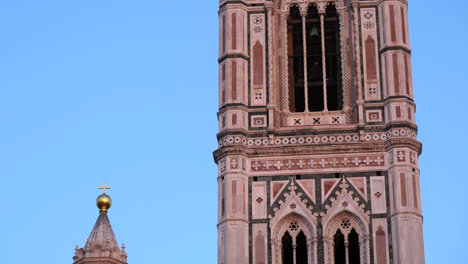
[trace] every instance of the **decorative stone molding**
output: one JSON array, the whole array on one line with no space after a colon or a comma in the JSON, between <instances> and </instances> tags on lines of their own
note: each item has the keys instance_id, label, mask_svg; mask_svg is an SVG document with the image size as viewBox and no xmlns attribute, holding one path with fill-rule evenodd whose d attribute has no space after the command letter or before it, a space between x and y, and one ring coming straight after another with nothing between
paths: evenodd
<instances>
[{"instance_id":1,"label":"decorative stone molding","mask_svg":"<svg viewBox=\"0 0 468 264\"><path fill-rule=\"evenodd\" d=\"M268 217L272 219L272 223L276 223L275 219L281 218L286 215L291 213L295 213L301 215L307 219L311 220L316 226L316 221L313 215L313 204L312 199L302 192L296 192L298 188L293 179L291 181L287 189L288 190L283 193L283 197L279 197L273 204L272 208L274 213Z\"/></svg>"},{"instance_id":2,"label":"decorative stone molding","mask_svg":"<svg viewBox=\"0 0 468 264\"><path fill-rule=\"evenodd\" d=\"M368 228L369 224L369 212L365 211L363 205L356 202L352 197L352 192L348 191L349 186L344 177L340 186L341 190L332 205L323 216L322 221L324 233L323 235L324 239L325 260L325 264L332 264L334 259L333 250L333 236L339 228L345 236L353 227L359 236L361 261L362 264L366 264L370 263L370 253L369 251L370 245L369 241L370 237Z\"/></svg>"},{"instance_id":3,"label":"decorative stone molding","mask_svg":"<svg viewBox=\"0 0 468 264\"><path fill-rule=\"evenodd\" d=\"M312 158L290 159L280 159L258 160L251 160L251 172L262 172L269 171L273 172L282 171L291 171L315 169L339 169L348 168L371 167L386 167L385 157L382 153L378 155L362 155L350 156L322 157Z\"/></svg>"},{"instance_id":4,"label":"decorative stone molding","mask_svg":"<svg viewBox=\"0 0 468 264\"><path fill-rule=\"evenodd\" d=\"M395 128L389 130L386 132L364 133L363 134L355 133L319 135L315 136L280 136L276 137L272 136L268 137L259 137L251 138L241 135L231 135L223 137L218 140L218 147L231 146L289 146L312 145L318 144L343 143L382 142L384 142L389 139L398 138L403 138L416 139L416 133L414 130L406 128Z\"/></svg>"},{"instance_id":5,"label":"decorative stone molding","mask_svg":"<svg viewBox=\"0 0 468 264\"><path fill-rule=\"evenodd\" d=\"M370 211L366 210L366 202L358 197L352 190L349 190L349 185L346 179L344 177L340 184L340 190L335 192L336 197L329 198L330 203L325 205L325 212L321 213L321 216L324 216L323 221L325 224L327 221L327 219L331 219L337 214L343 211L348 211L359 216L364 219L368 222L368 215L370 215ZM324 202L328 203L328 200Z\"/></svg>"},{"instance_id":6,"label":"decorative stone molding","mask_svg":"<svg viewBox=\"0 0 468 264\"><path fill-rule=\"evenodd\" d=\"M292 179L287 191L283 194L285 201L279 199L278 203L280 207L274 207L274 216L269 215L270 221L270 227L272 231L271 240L273 256L273 263L280 263L281 253L281 239L287 230L294 239L301 230L307 238L308 258L308 264L317 263L317 235L316 230L317 222L316 218L312 213L312 208L311 201L307 199L303 199L303 193L295 191L298 189L294 181Z\"/></svg>"}]
</instances>

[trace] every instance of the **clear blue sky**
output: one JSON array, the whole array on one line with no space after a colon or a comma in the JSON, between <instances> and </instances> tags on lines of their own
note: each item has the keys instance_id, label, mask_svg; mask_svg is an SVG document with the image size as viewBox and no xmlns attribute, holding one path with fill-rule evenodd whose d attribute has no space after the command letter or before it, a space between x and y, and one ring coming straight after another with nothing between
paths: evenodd
<instances>
[{"instance_id":1,"label":"clear blue sky","mask_svg":"<svg viewBox=\"0 0 468 264\"><path fill-rule=\"evenodd\" d=\"M109 213L119 243L126 242L130 263L216 263L217 172L211 153L216 148L217 110L218 1L102 0L98 1L18 0L10 1L0 0L0 257L5 264L43 263L54 264L72 263L75 245L83 246L98 215L95 199L99 192L96 188L106 180L113 188L109 192L115 202ZM424 144L421 166L427 263L463 263L468 257L465 230L468 216L465 195L468 178L466 167L467 102L468 92L466 81L468 6L467 1L455 0L450 2L410 0L410 21L413 56L413 68L420 139Z\"/></svg>"}]
</instances>

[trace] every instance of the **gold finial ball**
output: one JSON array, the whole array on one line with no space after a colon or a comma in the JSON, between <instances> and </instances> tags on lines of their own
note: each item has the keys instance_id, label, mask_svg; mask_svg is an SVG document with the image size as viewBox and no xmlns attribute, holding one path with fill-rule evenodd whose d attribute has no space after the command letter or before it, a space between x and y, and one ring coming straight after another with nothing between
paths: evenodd
<instances>
[{"instance_id":1,"label":"gold finial ball","mask_svg":"<svg viewBox=\"0 0 468 264\"><path fill-rule=\"evenodd\" d=\"M100 209L100 212L105 212L106 214L109 208L110 208L112 204L112 200L111 197L104 193L100 195L99 195L96 200L97 207Z\"/></svg>"}]
</instances>

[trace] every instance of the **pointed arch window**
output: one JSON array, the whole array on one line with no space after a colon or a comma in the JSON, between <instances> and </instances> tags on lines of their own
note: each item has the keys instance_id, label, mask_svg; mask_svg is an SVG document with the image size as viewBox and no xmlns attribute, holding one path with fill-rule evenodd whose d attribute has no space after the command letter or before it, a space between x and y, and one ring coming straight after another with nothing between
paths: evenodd
<instances>
[{"instance_id":1,"label":"pointed arch window","mask_svg":"<svg viewBox=\"0 0 468 264\"><path fill-rule=\"evenodd\" d=\"M296 222L292 222L289 226L289 230L285 232L281 240L281 247L282 249L281 254L281 258L282 264L308 264L309 248L306 236L302 230L300 230L299 226Z\"/></svg>"},{"instance_id":2,"label":"pointed arch window","mask_svg":"<svg viewBox=\"0 0 468 264\"><path fill-rule=\"evenodd\" d=\"M360 245L359 236L355 229L351 225L349 220L345 219L341 223L334 236L334 264L347 264L345 263L359 264L361 263L360 254Z\"/></svg>"},{"instance_id":3,"label":"pointed arch window","mask_svg":"<svg viewBox=\"0 0 468 264\"><path fill-rule=\"evenodd\" d=\"M301 231L296 238L296 264L307 264L308 262L308 255L307 238L303 232Z\"/></svg>"},{"instance_id":4,"label":"pointed arch window","mask_svg":"<svg viewBox=\"0 0 468 264\"><path fill-rule=\"evenodd\" d=\"M289 233L290 232L287 232L283 235L282 240L282 263L285 264L293 264L294 260L293 243L293 239Z\"/></svg>"},{"instance_id":5,"label":"pointed arch window","mask_svg":"<svg viewBox=\"0 0 468 264\"><path fill-rule=\"evenodd\" d=\"M312 4L308 6L307 11L301 10L296 6L291 6L289 16L287 20L287 47L289 86L289 104L291 112L314 112L343 110L343 95L341 71L340 28L339 17L335 5L327 5L324 12L319 12L316 6Z\"/></svg>"}]
</instances>

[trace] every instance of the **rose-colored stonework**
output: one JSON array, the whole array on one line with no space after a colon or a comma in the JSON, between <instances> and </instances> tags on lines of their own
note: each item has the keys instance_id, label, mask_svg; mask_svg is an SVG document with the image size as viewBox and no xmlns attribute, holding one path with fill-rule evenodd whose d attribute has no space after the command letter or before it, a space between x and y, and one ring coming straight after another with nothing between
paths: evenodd
<instances>
[{"instance_id":1,"label":"rose-colored stonework","mask_svg":"<svg viewBox=\"0 0 468 264\"><path fill-rule=\"evenodd\" d=\"M220 0L219 101L219 121L218 148L213 154L218 167L218 264L275 264L286 263L328 264L337 263L424 264L424 252L418 159L423 145L418 141L411 72L411 54L407 21L408 4L405 0L358 1L334 0L244 0L238 1ZM321 102L324 107L314 107Z\"/></svg>"}]
</instances>

